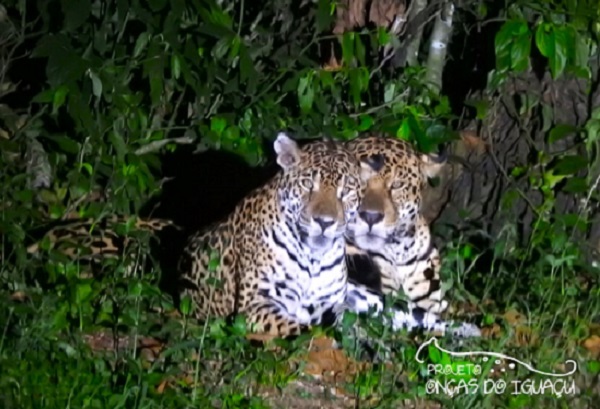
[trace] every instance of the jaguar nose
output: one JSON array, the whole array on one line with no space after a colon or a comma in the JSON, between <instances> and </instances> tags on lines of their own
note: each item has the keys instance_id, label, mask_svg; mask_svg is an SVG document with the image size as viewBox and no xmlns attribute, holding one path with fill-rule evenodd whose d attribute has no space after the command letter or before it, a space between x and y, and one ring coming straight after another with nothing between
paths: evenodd
<instances>
[{"instance_id":1,"label":"jaguar nose","mask_svg":"<svg viewBox=\"0 0 600 409\"><path fill-rule=\"evenodd\" d=\"M321 228L322 231L324 231L335 223L334 219L330 217L315 217L314 220Z\"/></svg>"},{"instance_id":2,"label":"jaguar nose","mask_svg":"<svg viewBox=\"0 0 600 409\"><path fill-rule=\"evenodd\" d=\"M384 216L382 213L375 211L360 211L359 214L360 218L362 219L371 227L375 224L383 220Z\"/></svg>"}]
</instances>

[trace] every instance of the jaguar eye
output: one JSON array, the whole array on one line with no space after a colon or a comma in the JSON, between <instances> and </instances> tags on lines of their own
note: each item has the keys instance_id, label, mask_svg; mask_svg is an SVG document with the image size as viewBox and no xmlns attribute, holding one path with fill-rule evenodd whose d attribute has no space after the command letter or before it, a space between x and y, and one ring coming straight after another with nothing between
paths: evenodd
<instances>
[{"instance_id":1,"label":"jaguar eye","mask_svg":"<svg viewBox=\"0 0 600 409\"><path fill-rule=\"evenodd\" d=\"M397 189L401 188L403 184L402 181L398 180L394 181L391 187L393 188L391 189Z\"/></svg>"},{"instance_id":2,"label":"jaguar eye","mask_svg":"<svg viewBox=\"0 0 600 409\"><path fill-rule=\"evenodd\" d=\"M305 189L310 191L313 187L314 186L313 182L311 178L302 178L300 181L300 183L301 187Z\"/></svg>"},{"instance_id":3,"label":"jaguar eye","mask_svg":"<svg viewBox=\"0 0 600 409\"><path fill-rule=\"evenodd\" d=\"M344 197L346 196L356 189L358 183L357 179L351 176L349 176L346 180L344 186L342 190L342 196Z\"/></svg>"}]
</instances>

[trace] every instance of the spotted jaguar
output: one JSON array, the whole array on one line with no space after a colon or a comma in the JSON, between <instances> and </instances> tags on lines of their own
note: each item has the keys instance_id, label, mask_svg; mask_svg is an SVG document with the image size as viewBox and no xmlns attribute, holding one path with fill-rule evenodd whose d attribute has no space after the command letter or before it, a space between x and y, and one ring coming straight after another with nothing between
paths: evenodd
<instances>
[{"instance_id":1,"label":"spotted jaguar","mask_svg":"<svg viewBox=\"0 0 600 409\"><path fill-rule=\"evenodd\" d=\"M448 323L439 319L438 315L447 309L448 303L444 298L440 281L440 258L438 250L433 242L429 224L420 213L423 192L429 179L435 177L444 166L445 160L436 155L418 154L408 142L383 135L364 135L345 143L345 147L362 162L367 162L376 174L370 177L355 218L348 223L346 235L347 243L347 259L350 281L364 285L379 294L396 294L402 290L408 300L405 327L423 327L445 331ZM463 322L454 330L458 335L479 336L479 328Z\"/></svg>"},{"instance_id":2,"label":"spotted jaguar","mask_svg":"<svg viewBox=\"0 0 600 409\"><path fill-rule=\"evenodd\" d=\"M156 218L141 218L136 216L110 215L110 216L97 219L91 218L70 218L53 223L50 227L45 227L40 239L33 234L34 241L26 247L27 253L39 259L48 249L66 261L71 260L77 260L84 269L83 274L96 274L102 269L104 260L109 259L122 259L128 254L134 254L132 247L141 244L136 238L135 232L146 232L156 238L158 233L168 228L172 228L178 231L184 230L171 220ZM126 268L125 275L133 274L135 260L122 260Z\"/></svg>"},{"instance_id":3,"label":"spotted jaguar","mask_svg":"<svg viewBox=\"0 0 600 409\"><path fill-rule=\"evenodd\" d=\"M346 300L358 292L361 300L367 300L355 308L369 310L370 294L348 285L344 235L348 221L355 217L366 181L372 173L367 165L361 166L357 159L339 144L331 141L315 141L301 147L285 133L280 133L273 144L280 171L267 183L244 198L227 218L208 229L192 235L181 259L179 267L182 276L183 298L188 297L194 306L193 315L201 321L211 316L225 317L241 313L256 331L281 336L296 335L314 325L334 323L345 308Z\"/></svg>"},{"instance_id":4,"label":"spotted jaguar","mask_svg":"<svg viewBox=\"0 0 600 409\"><path fill-rule=\"evenodd\" d=\"M273 179L244 198L226 219L190 237L178 267L182 276L179 289L194 302L193 316L201 320L214 316L227 316L243 312L256 330L277 335L294 335L313 325L335 323L347 308L355 312L384 311L380 288L371 288L358 280L348 279L348 269L357 252L366 253L353 244L351 238L358 230L347 231L347 226L356 226L369 201L369 188L381 172L385 160L382 155L355 155L341 144L326 141L312 142L301 149L294 140L282 133L275 140L274 147L281 170ZM49 231L46 237L67 256L95 260L119 255L128 242L128 237L115 232L114 225L127 219L113 217L96 226L94 221L87 220L72 222ZM418 326L443 331L447 325L434 317L420 317L415 321L414 314L392 309L391 323L394 329ZM171 221L159 219L135 219L134 228L145 230L163 230L167 225L182 230ZM27 249L35 254L40 248L38 242Z\"/></svg>"}]
</instances>

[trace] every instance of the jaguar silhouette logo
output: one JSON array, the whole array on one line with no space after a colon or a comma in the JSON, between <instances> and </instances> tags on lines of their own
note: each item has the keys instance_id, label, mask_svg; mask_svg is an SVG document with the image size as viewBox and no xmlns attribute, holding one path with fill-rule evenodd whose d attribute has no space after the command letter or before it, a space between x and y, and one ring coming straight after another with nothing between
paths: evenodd
<instances>
[{"instance_id":1,"label":"jaguar silhouette logo","mask_svg":"<svg viewBox=\"0 0 600 409\"><path fill-rule=\"evenodd\" d=\"M427 347L432 344L439 350L452 356L460 357L475 356L483 356L486 362L490 357L507 360L513 362L511 368L514 368L514 363L522 365L530 371L541 375L553 377L567 377L573 375L577 369L577 362L573 360L569 360L565 361L565 365L572 365L572 369L570 371L563 373L553 373L541 371L533 367L532 365L507 355L495 352L477 351L458 352L446 350L439 345L437 338L433 337L418 347L415 359L420 363L426 362L421 357L421 352Z\"/></svg>"},{"instance_id":2,"label":"jaguar silhouette logo","mask_svg":"<svg viewBox=\"0 0 600 409\"><path fill-rule=\"evenodd\" d=\"M415 359L421 364L425 363L423 349L433 346L440 351L454 357L482 356L484 362L495 359L495 364L499 365L502 359L509 361L508 369L515 369L517 364L536 374L544 376L546 379L532 379L528 377L524 380L511 377L479 378L483 373L482 364L460 361L449 364L427 364L427 371L429 375L436 375L426 381L425 390L426 394L445 394L451 396L458 394L497 394L509 393L513 395L523 394L528 395L552 395L559 398L564 395L573 395L578 392L574 379L567 380L565 378L575 373L578 365L574 360L565 360L565 366L572 366L572 370L562 373L552 373L539 370L535 368L530 364L501 353L481 351L471 351L459 352L446 350L440 346L437 339L433 337L424 343L418 348ZM506 373L506 368L502 367L499 372ZM490 373L494 373L496 369L489 369Z\"/></svg>"}]
</instances>

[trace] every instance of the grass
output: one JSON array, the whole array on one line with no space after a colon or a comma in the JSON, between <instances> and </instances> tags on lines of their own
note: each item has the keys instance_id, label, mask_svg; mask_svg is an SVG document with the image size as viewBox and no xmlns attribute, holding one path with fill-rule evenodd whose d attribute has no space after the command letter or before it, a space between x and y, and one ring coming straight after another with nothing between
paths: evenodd
<instances>
[{"instance_id":1,"label":"grass","mask_svg":"<svg viewBox=\"0 0 600 409\"><path fill-rule=\"evenodd\" d=\"M564 372L571 368L563 364L570 358L579 363L576 373L563 379L537 375L522 365L510 366L511 361L490 359L485 363L481 357L453 357L429 346L422 364L416 361L417 348L431 337L425 334L390 333L378 320L347 315L340 331L320 331L291 340L275 340L262 344L249 339L242 316L230 323L215 319L201 325L176 313L169 298L155 286L158 273L152 269L126 278L118 267L98 280L86 277L77 263L62 265L56 261L43 263L47 283L31 265L24 271L6 263L1 273L0 314L0 408L189 408L335 408L358 407L475 408L594 407L598 394L600 326L593 323L600 315L598 271L580 262L575 243L539 229L530 246L513 246L514 238L508 233L485 245L475 246L471 237L454 238L444 250L443 276L450 287L453 315L478 322L485 328L482 339L461 340L440 339L440 346L449 351L490 351L512 356L544 372ZM384 361L366 360L365 346L350 336L355 326L365 327L369 336L385 345L390 357ZM456 397L441 388L445 385L457 387ZM550 383L563 392L562 396L553 395ZM465 369L478 367L478 373L465 373ZM332 348L332 339L342 348Z\"/></svg>"}]
</instances>

